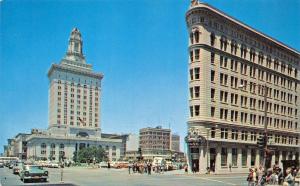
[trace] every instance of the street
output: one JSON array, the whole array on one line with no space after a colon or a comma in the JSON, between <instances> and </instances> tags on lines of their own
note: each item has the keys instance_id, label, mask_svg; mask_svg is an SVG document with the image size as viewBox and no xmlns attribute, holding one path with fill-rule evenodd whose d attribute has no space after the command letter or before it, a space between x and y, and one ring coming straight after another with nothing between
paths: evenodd
<instances>
[{"instance_id":1,"label":"street","mask_svg":"<svg viewBox=\"0 0 300 186\"><path fill-rule=\"evenodd\" d=\"M246 174L240 174L236 175L232 174L228 175L212 175L184 174L183 170L168 172L161 174L153 173L150 175L143 174L143 175L137 173L128 175L128 169L114 169L98 168L76 167L72 167L63 169L63 177L62 179L64 184L61 184L61 169L47 169L49 172L49 179L47 183L28 183L24 184L20 179L18 175L12 174L12 170L7 168L0 168L0 177L2 186L9 185L79 185L85 185L83 186L93 185L120 186L128 185L141 186L155 186L170 185L174 186L189 185L215 186L234 185L247 185L246 178Z\"/></svg>"}]
</instances>

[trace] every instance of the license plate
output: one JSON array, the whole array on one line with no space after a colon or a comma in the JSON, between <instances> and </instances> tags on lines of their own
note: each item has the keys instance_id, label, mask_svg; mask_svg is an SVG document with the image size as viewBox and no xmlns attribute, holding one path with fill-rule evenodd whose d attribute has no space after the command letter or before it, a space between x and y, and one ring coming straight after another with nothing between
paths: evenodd
<instances>
[{"instance_id":1,"label":"license plate","mask_svg":"<svg viewBox=\"0 0 300 186\"><path fill-rule=\"evenodd\" d=\"M41 177L37 176L32 177L35 179L39 179Z\"/></svg>"}]
</instances>

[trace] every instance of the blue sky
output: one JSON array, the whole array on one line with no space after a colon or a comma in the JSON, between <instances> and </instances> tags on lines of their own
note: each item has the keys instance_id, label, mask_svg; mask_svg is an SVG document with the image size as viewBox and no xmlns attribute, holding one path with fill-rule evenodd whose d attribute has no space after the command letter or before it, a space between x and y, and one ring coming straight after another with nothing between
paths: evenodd
<instances>
[{"instance_id":1,"label":"blue sky","mask_svg":"<svg viewBox=\"0 0 300 186\"><path fill-rule=\"evenodd\" d=\"M102 91L101 123L103 132L120 133L132 132L136 134L141 127L161 125L165 128L171 126L173 132L180 134L182 141L186 133L186 123L188 116L188 100L187 66L188 56L187 50L188 36L185 20L185 14L189 5L189 0L93 0L86 1L76 0L59 1L55 0L17 0L13 1L5 0L0 2L0 44L1 48L0 59L0 152L3 152L3 146L8 138L12 137L20 132L29 132L31 128L48 128L48 80L46 75L51 63L58 63L65 54L67 47L69 35L73 27L78 27L82 34L84 42L83 50L88 63L93 64L94 70L104 74ZM283 1L279 0L206 0L207 3L298 50L300 49L300 1L296 0Z\"/></svg>"}]
</instances>

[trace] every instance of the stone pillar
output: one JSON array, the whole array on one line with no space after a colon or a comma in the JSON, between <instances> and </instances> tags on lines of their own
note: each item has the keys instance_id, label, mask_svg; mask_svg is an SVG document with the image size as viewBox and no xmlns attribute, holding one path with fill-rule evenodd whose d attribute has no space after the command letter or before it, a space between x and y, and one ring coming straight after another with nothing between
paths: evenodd
<instances>
[{"instance_id":1,"label":"stone pillar","mask_svg":"<svg viewBox=\"0 0 300 186\"><path fill-rule=\"evenodd\" d=\"M241 148L237 148L237 154L238 152L237 159L237 165L238 169L242 169L242 149Z\"/></svg>"},{"instance_id":2,"label":"stone pillar","mask_svg":"<svg viewBox=\"0 0 300 186\"><path fill-rule=\"evenodd\" d=\"M260 165L260 155L259 157L260 152L258 148L256 151L255 165L257 167L261 166Z\"/></svg>"},{"instance_id":3,"label":"stone pillar","mask_svg":"<svg viewBox=\"0 0 300 186\"><path fill-rule=\"evenodd\" d=\"M199 172L202 173L206 173L207 162L204 154L204 150L205 146L200 146L199 151L200 151L199 154L200 155L199 158Z\"/></svg>"},{"instance_id":4,"label":"stone pillar","mask_svg":"<svg viewBox=\"0 0 300 186\"><path fill-rule=\"evenodd\" d=\"M296 155L293 151L292 156L292 160L295 160L296 159Z\"/></svg>"},{"instance_id":5,"label":"stone pillar","mask_svg":"<svg viewBox=\"0 0 300 186\"><path fill-rule=\"evenodd\" d=\"M271 161L271 166L272 168L274 164L275 166L275 154L272 154Z\"/></svg>"},{"instance_id":6,"label":"stone pillar","mask_svg":"<svg viewBox=\"0 0 300 186\"><path fill-rule=\"evenodd\" d=\"M282 151L279 151L279 167L282 168L283 168L282 161L281 163L282 159Z\"/></svg>"},{"instance_id":7,"label":"stone pillar","mask_svg":"<svg viewBox=\"0 0 300 186\"><path fill-rule=\"evenodd\" d=\"M222 147L218 146L216 148L217 153L216 156L216 160L215 167L216 171L214 172L219 173L221 169L221 148Z\"/></svg>"},{"instance_id":8,"label":"stone pillar","mask_svg":"<svg viewBox=\"0 0 300 186\"><path fill-rule=\"evenodd\" d=\"M249 147L247 150L247 167L250 168L251 166L251 150Z\"/></svg>"},{"instance_id":9,"label":"stone pillar","mask_svg":"<svg viewBox=\"0 0 300 186\"><path fill-rule=\"evenodd\" d=\"M112 161L112 148L113 147L109 146L109 160Z\"/></svg>"}]
</instances>

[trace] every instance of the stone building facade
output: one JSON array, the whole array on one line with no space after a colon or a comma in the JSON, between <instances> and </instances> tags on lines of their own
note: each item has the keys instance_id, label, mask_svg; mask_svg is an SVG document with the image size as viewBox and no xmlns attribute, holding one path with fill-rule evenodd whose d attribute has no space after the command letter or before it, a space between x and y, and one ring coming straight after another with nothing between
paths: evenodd
<instances>
[{"instance_id":1,"label":"stone building facade","mask_svg":"<svg viewBox=\"0 0 300 186\"><path fill-rule=\"evenodd\" d=\"M141 148L144 159L147 159L152 160L154 156L155 157L170 157L171 155L171 130L169 129L164 129L160 126L158 126L154 128L149 127L140 129L139 136L139 147Z\"/></svg>"},{"instance_id":2,"label":"stone building facade","mask_svg":"<svg viewBox=\"0 0 300 186\"><path fill-rule=\"evenodd\" d=\"M216 172L228 172L231 166L233 172L247 172L249 167L259 166L262 162L263 152L257 148L257 140L259 136L263 135L265 122L267 124L269 141L268 146L271 150L266 162L268 167L277 163L281 166L281 160L299 159L299 128L300 122L299 103L300 81L299 68L300 52L264 34L233 18L221 11L207 4L193 1L185 16L188 29L189 39L189 100L190 115L188 121L188 135L185 139L188 146L188 161L191 168L194 164L200 173L205 173L207 167Z\"/></svg>"}]
</instances>

